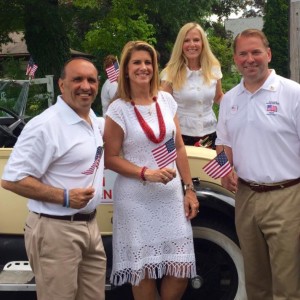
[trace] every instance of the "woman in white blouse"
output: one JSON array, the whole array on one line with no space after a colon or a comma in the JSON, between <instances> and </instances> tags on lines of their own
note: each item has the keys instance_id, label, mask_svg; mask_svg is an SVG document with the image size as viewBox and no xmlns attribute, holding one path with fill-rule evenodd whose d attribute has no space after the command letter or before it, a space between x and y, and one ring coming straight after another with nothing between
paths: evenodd
<instances>
[{"instance_id":1,"label":"woman in white blouse","mask_svg":"<svg viewBox=\"0 0 300 300\"><path fill-rule=\"evenodd\" d=\"M214 112L212 108L213 103L219 104L223 96L221 81L222 75L220 64L218 60L211 51L209 43L203 28L198 23L187 23L180 29L175 42L170 59L166 66L161 73L162 89L172 94L178 104L178 114L183 138L185 145L193 145L197 142L202 141L202 145L214 148L214 143L216 136L216 126L217 120Z\"/></svg>"}]
</instances>

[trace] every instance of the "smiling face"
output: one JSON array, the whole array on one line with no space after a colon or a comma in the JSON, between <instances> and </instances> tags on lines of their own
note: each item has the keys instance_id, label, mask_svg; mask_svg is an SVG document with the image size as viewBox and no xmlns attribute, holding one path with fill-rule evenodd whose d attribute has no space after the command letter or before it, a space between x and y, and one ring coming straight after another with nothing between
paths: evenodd
<instances>
[{"instance_id":1,"label":"smiling face","mask_svg":"<svg viewBox=\"0 0 300 300\"><path fill-rule=\"evenodd\" d=\"M201 34L197 28L192 28L194 29L189 30L186 35L183 44L182 49L183 53L188 60L189 62L194 60L198 60L199 62L200 53L201 55L203 45L202 40Z\"/></svg>"},{"instance_id":2,"label":"smiling face","mask_svg":"<svg viewBox=\"0 0 300 300\"><path fill-rule=\"evenodd\" d=\"M261 86L269 75L268 65L271 60L271 52L270 48L265 46L261 38L257 36L242 36L237 39L235 48L234 59L236 65L238 69L243 76L246 83L254 83Z\"/></svg>"},{"instance_id":3,"label":"smiling face","mask_svg":"<svg viewBox=\"0 0 300 300\"><path fill-rule=\"evenodd\" d=\"M131 57L128 63L127 68L127 72L130 82L130 86L132 91L135 87L145 86L150 87L150 83L153 76L153 68L152 59L149 52L144 50L137 50L132 52Z\"/></svg>"},{"instance_id":4,"label":"smiling face","mask_svg":"<svg viewBox=\"0 0 300 300\"><path fill-rule=\"evenodd\" d=\"M90 108L98 92L98 74L97 70L94 65L90 62L82 59L74 59L65 66L65 70L63 78L59 78L59 87L62 95L62 99L80 116L84 118L88 116Z\"/></svg>"}]
</instances>

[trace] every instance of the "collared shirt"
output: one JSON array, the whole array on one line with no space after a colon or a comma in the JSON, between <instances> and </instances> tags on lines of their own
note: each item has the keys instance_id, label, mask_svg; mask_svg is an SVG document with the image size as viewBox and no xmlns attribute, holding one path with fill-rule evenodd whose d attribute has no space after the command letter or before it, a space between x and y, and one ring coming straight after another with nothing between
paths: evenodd
<instances>
[{"instance_id":1,"label":"collared shirt","mask_svg":"<svg viewBox=\"0 0 300 300\"><path fill-rule=\"evenodd\" d=\"M46 184L57 188L68 189L88 187L93 186L95 189L95 195L85 207L79 210L65 207L61 205L29 199L28 206L30 211L55 215L71 215L78 212L87 213L93 211L100 202L102 197L103 175L103 153L98 165L96 168L97 148L99 153L103 147L103 143L101 132L100 123L93 111L91 110L89 116L92 122L92 126L76 114L59 96L56 104L46 110L41 114L32 119L25 127L20 136L5 167L2 179L10 181L18 181L28 176L34 177Z\"/></svg>"},{"instance_id":2,"label":"collared shirt","mask_svg":"<svg viewBox=\"0 0 300 300\"><path fill-rule=\"evenodd\" d=\"M212 70L216 79L212 79L209 84L205 83L202 69L193 71L186 67L186 81L183 87L179 90L173 89L173 96L179 106L177 111L182 134L185 135L199 137L215 132L217 120L212 108L216 91L217 80L222 78L222 74L220 68L214 67ZM165 74L161 80L165 80L166 76Z\"/></svg>"},{"instance_id":3,"label":"collared shirt","mask_svg":"<svg viewBox=\"0 0 300 300\"><path fill-rule=\"evenodd\" d=\"M217 128L217 145L226 145L232 148L233 156L233 164L238 176L245 180L261 183L273 183L298 178L300 177L300 85L293 81L277 75L273 69L262 87L253 94L245 89L243 78L241 83L225 94L221 103Z\"/></svg>"},{"instance_id":4,"label":"collared shirt","mask_svg":"<svg viewBox=\"0 0 300 300\"><path fill-rule=\"evenodd\" d=\"M111 82L110 81L108 78L104 83L101 90L101 95L102 113L103 117L105 117L107 109L113 98L114 97L118 87L118 83L117 81Z\"/></svg>"}]
</instances>

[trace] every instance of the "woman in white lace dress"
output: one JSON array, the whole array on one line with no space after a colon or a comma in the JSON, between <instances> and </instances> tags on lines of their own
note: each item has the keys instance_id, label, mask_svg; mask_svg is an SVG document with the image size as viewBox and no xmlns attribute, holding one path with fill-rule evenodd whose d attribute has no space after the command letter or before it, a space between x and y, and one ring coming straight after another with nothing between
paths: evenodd
<instances>
[{"instance_id":1,"label":"woman in white lace dress","mask_svg":"<svg viewBox=\"0 0 300 300\"><path fill-rule=\"evenodd\" d=\"M156 300L156 284L155 279L162 278L160 294L162 300L180 300L187 286L188 278L196 276L192 231L190 220L198 213L199 205L192 182L185 148L183 143L176 113L177 105L170 93L159 91L159 80L157 58L155 49L146 42L134 41L126 44L123 50L121 58L117 97L109 106L106 116L104 139L105 143L105 163L106 167L118 173L114 188L113 245L113 268L111 276L112 284L121 285L128 282L132 284L133 295L136 300ZM185 185L185 196L182 189L181 179Z\"/></svg>"}]
</instances>

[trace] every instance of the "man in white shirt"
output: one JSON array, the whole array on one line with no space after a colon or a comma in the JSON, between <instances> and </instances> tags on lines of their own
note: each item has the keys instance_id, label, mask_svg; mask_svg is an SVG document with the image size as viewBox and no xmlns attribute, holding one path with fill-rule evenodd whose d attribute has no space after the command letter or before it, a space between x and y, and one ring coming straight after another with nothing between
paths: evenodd
<instances>
[{"instance_id":1,"label":"man in white shirt","mask_svg":"<svg viewBox=\"0 0 300 300\"><path fill-rule=\"evenodd\" d=\"M101 96L102 112L102 116L105 117L108 107L115 95L118 87L118 83L116 78L116 80L112 80L112 78L107 78L103 85L101 89ZM109 55L105 57L103 65L105 71L106 70L117 62L117 57L113 55Z\"/></svg>"},{"instance_id":2,"label":"man in white shirt","mask_svg":"<svg viewBox=\"0 0 300 300\"><path fill-rule=\"evenodd\" d=\"M106 258L99 229L95 218L96 208L102 199L103 159L103 143L100 124L91 107L98 91L98 71L92 62L84 58L73 58L64 65L59 83L61 94L58 98L56 104L34 118L27 124L19 137L4 171L1 183L2 187L25 197L29 198L28 207L30 211L25 226L25 244L28 257L36 280L38 300L61 299L105 299L105 284Z\"/></svg>"},{"instance_id":3,"label":"man in white shirt","mask_svg":"<svg viewBox=\"0 0 300 300\"><path fill-rule=\"evenodd\" d=\"M244 259L246 285L248 300L292 300L300 299L300 257L299 253L300 245L300 141L300 84L277 75L274 70L269 70L268 65L271 60L271 51L265 35L260 30L251 29L243 31L234 40L234 60L237 67L243 76L241 83L225 94L221 103L217 128L217 153L224 149L234 169L230 174L221 179L222 185L231 191L236 192L236 227Z\"/></svg>"}]
</instances>

